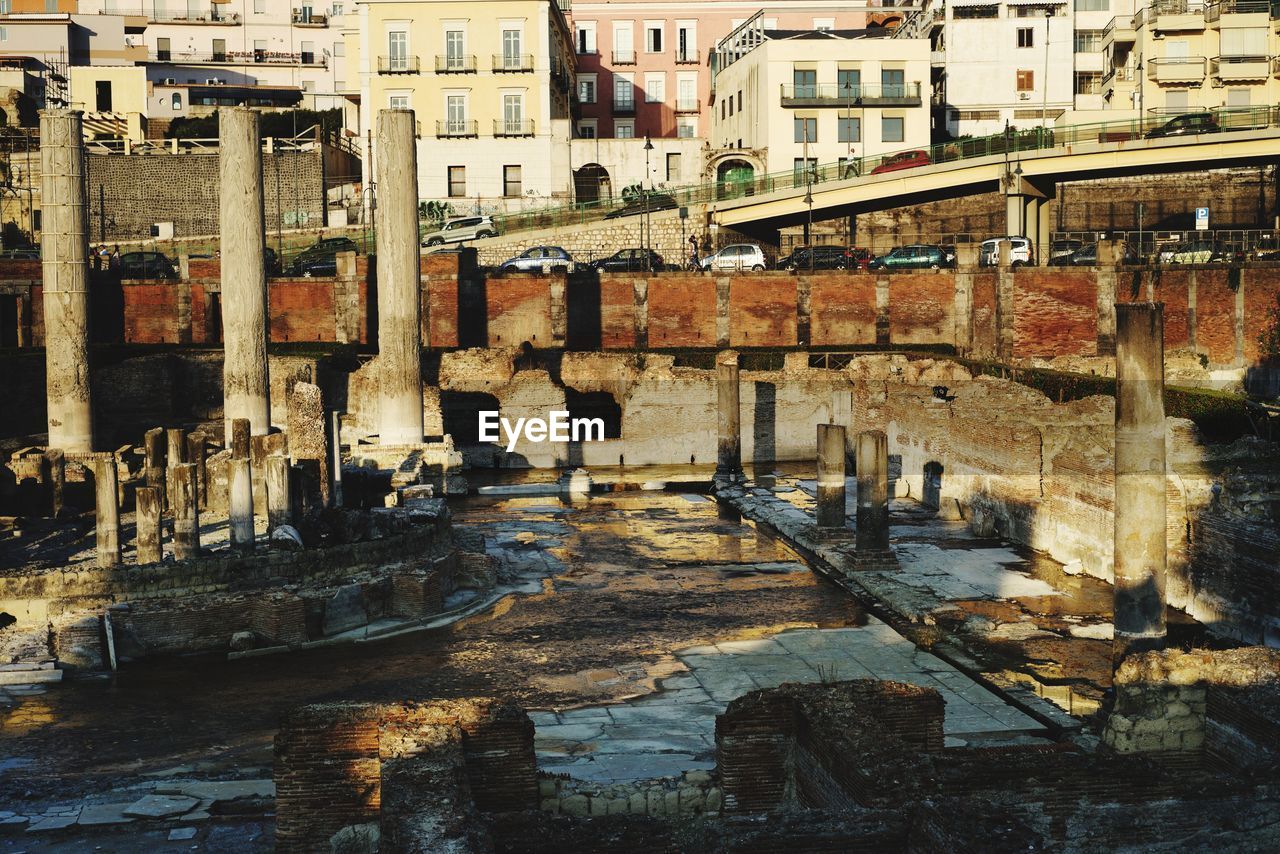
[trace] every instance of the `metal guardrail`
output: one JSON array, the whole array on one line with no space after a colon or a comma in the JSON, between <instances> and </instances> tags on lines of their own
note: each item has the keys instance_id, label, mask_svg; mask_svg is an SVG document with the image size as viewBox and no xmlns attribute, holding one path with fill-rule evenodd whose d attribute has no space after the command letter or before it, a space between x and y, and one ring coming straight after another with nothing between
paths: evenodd
<instances>
[{"instance_id":1,"label":"metal guardrail","mask_svg":"<svg viewBox=\"0 0 1280 854\"><path fill-rule=\"evenodd\" d=\"M478 123L474 120L436 120L436 138L478 137Z\"/></svg>"},{"instance_id":2,"label":"metal guardrail","mask_svg":"<svg viewBox=\"0 0 1280 854\"><path fill-rule=\"evenodd\" d=\"M198 63L247 65L254 64L277 65L302 65L328 67L328 59L321 54L293 52L279 52L252 50L248 51L194 52L167 50L153 50L147 54L151 61L177 64Z\"/></svg>"},{"instance_id":3,"label":"metal guardrail","mask_svg":"<svg viewBox=\"0 0 1280 854\"><path fill-rule=\"evenodd\" d=\"M699 64L700 60L700 53L698 49L694 48L692 49L686 49L682 50L678 49L675 52L675 60L676 64Z\"/></svg>"},{"instance_id":4,"label":"metal guardrail","mask_svg":"<svg viewBox=\"0 0 1280 854\"><path fill-rule=\"evenodd\" d=\"M525 73L534 71L534 59L532 54L513 55L509 54L492 54L492 70L496 73Z\"/></svg>"},{"instance_id":5,"label":"metal guardrail","mask_svg":"<svg viewBox=\"0 0 1280 854\"><path fill-rule=\"evenodd\" d=\"M437 74L453 74L476 73L477 69L476 57L472 55L435 55L435 70Z\"/></svg>"},{"instance_id":6,"label":"metal guardrail","mask_svg":"<svg viewBox=\"0 0 1280 854\"><path fill-rule=\"evenodd\" d=\"M842 86L838 84L781 84L781 94L782 106L857 106L881 103L897 105L919 105L921 98L921 84L917 82L897 84L863 84L852 86Z\"/></svg>"},{"instance_id":7,"label":"metal guardrail","mask_svg":"<svg viewBox=\"0 0 1280 854\"><path fill-rule=\"evenodd\" d=\"M379 55L377 61L377 73L381 75L406 74L420 74L420 58L415 55Z\"/></svg>"},{"instance_id":8,"label":"metal guardrail","mask_svg":"<svg viewBox=\"0 0 1280 854\"><path fill-rule=\"evenodd\" d=\"M493 137L527 137L534 136L534 121L530 119L520 120L510 120L502 119L493 121Z\"/></svg>"},{"instance_id":9,"label":"metal guardrail","mask_svg":"<svg viewBox=\"0 0 1280 854\"><path fill-rule=\"evenodd\" d=\"M811 172L813 183L848 180L870 175L880 166L906 152L922 152L930 164L950 163L999 155L1015 155L1090 143L1108 143L1142 139L1167 122L1170 116L1153 114L1147 117L1059 127L1039 127L988 136L915 147L896 152L817 165ZM671 198L677 206L699 205L786 190L805 189L805 171L788 170L740 181L709 181L687 186L658 188L656 192ZM530 229L576 225L599 220L620 206L618 202L605 200L493 215L502 233ZM1222 131L1259 129L1280 127L1280 107L1222 108L1200 111L1213 116ZM910 169L893 172L899 176Z\"/></svg>"}]
</instances>

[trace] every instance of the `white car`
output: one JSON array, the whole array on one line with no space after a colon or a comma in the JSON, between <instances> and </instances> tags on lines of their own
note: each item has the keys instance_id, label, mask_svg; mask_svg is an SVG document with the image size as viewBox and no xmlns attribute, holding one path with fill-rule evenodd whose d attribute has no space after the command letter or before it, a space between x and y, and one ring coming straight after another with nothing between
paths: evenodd
<instances>
[{"instance_id":1,"label":"white car","mask_svg":"<svg viewBox=\"0 0 1280 854\"><path fill-rule=\"evenodd\" d=\"M752 244L733 244L723 248L717 252L701 259L700 263L701 269L706 271L725 270L747 270L762 271L767 268L767 261L760 247Z\"/></svg>"},{"instance_id":2,"label":"white car","mask_svg":"<svg viewBox=\"0 0 1280 854\"><path fill-rule=\"evenodd\" d=\"M452 219L446 222L439 230L424 235L420 245L427 247L487 238L497 236L498 230L489 216L473 216Z\"/></svg>"},{"instance_id":3,"label":"white car","mask_svg":"<svg viewBox=\"0 0 1280 854\"><path fill-rule=\"evenodd\" d=\"M1009 236L1005 237L994 238L981 242L979 256L979 266L986 267L997 266L999 262L1000 244L1007 241L1010 245L1010 265L1015 266L1030 265L1033 261L1033 249L1029 239L1021 236Z\"/></svg>"}]
</instances>

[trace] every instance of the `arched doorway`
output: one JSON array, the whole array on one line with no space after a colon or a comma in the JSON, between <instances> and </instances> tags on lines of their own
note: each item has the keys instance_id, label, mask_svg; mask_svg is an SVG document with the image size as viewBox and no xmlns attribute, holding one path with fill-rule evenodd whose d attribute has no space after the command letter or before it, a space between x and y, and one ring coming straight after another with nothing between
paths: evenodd
<instances>
[{"instance_id":1,"label":"arched doorway","mask_svg":"<svg viewBox=\"0 0 1280 854\"><path fill-rule=\"evenodd\" d=\"M716 173L717 187L717 198L724 199L748 195L754 193L755 168L745 160L735 159L722 161L717 167Z\"/></svg>"},{"instance_id":2,"label":"arched doorway","mask_svg":"<svg viewBox=\"0 0 1280 854\"><path fill-rule=\"evenodd\" d=\"M591 163L580 167L574 174L575 199L578 204L588 204L607 203L612 199L611 181L608 171L599 164Z\"/></svg>"}]
</instances>

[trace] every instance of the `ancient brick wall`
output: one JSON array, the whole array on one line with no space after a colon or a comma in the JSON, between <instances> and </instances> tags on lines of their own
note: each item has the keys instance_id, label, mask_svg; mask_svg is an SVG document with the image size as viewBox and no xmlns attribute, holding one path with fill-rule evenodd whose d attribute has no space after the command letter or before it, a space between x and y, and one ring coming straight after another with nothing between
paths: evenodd
<instances>
[{"instance_id":1,"label":"ancient brick wall","mask_svg":"<svg viewBox=\"0 0 1280 854\"><path fill-rule=\"evenodd\" d=\"M665 276L650 278L648 286L648 345L653 348L676 347L715 347L718 340L716 323L717 311L717 280L709 277L688 275L684 276Z\"/></svg>"},{"instance_id":2,"label":"ancient brick wall","mask_svg":"<svg viewBox=\"0 0 1280 854\"><path fill-rule=\"evenodd\" d=\"M794 277L771 276L763 277L737 276L729 280L729 344L735 347L789 347L797 344L797 283Z\"/></svg>"},{"instance_id":3,"label":"ancient brick wall","mask_svg":"<svg viewBox=\"0 0 1280 854\"><path fill-rule=\"evenodd\" d=\"M274 342L303 341L310 342L331 342L337 340L335 305L335 282L324 280L289 279L285 280L272 280L269 284L270 325L269 332L270 340Z\"/></svg>"},{"instance_id":4,"label":"ancient brick wall","mask_svg":"<svg viewBox=\"0 0 1280 854\"><path fill-rule=\"evenodd\" d=\"M826 275L816 274L810 277L810 316L811 342L814 346L867 345L876 343L876 279L869 277L851 277L839 274Z\"/></svg>"},{"instance_id":5,"label":"ancient brick wall","mask_svg":"<svg viewBox=\"0 0 1280 854\"><path fill-rule=\"evenodd\" d=\"M1064 270L1046 270L1031 268L1018 271L1014 296L1014 356L1019 357L1037 355L1050 352L1060 355L1094 355L1097 351L1097 287L1094 273L1088 271L1068 268Z\"/></svg>"}]
</instances>

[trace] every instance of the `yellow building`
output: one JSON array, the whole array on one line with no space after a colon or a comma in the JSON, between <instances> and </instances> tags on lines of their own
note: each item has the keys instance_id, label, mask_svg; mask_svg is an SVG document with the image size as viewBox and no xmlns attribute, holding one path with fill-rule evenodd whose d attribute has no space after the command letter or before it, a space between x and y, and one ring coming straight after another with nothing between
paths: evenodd
<instances>
[{"instance_id":1,"label":"yellow building","mask_svg":"<svg viewBox=\"0 0 1280 854\"><path fill-rule=\"evenodd\" d=\"M351 89L344 93L349 100L348 127L358 132L366 152L364 174L374 175L376 114L380 108L414 109L418 123L418 187L421 200L447 204L456 212L492 212L562 203L573 197L569 153L571 95L574 90L573 42L570 29L557 0L472 0L465 2L418 0L357 0L351 27L344 31Z\"/></svg>"},{"instance_id":2,"label":"yellow building","mask_svg":"<svg viewBox=\"0 0 1280 854\"><path fill-rule=\"evenodd\" d=\"M1198 0L1156 0L1132 15L1118 15L1103 34L1104 73L1101 91L1110 110L1138 110L1145 118L1153 120L1208 108L1269 106L1280 102L1280 64L1272 59L1280 53L1279 18L1273 18L1270 0L1225 0L1211 3Z\"/></svg>"},{"instance_id":3,"label":"yellow building","mask_svg":"<svg viewBox=\"0 0 1280 854\"><path fill-rule=\"evenodd\" d=\"M71 66L69 70L70 106L84 111L84 126L86 139L122 138L133 144L145 139L147 123L146 116L149 89L145 66Z\"/></svg>"}]
</instances>

